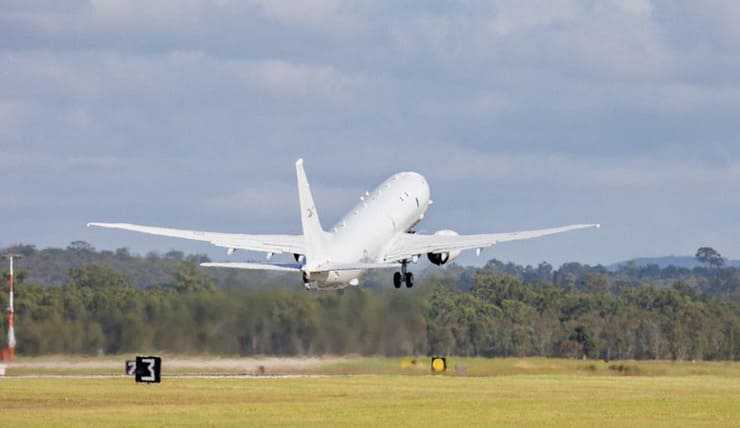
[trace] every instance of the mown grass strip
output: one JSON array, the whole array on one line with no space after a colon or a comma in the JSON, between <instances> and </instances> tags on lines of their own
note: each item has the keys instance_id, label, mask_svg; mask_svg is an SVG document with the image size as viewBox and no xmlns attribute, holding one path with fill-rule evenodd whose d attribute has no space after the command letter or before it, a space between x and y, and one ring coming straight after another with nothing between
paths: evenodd
<instances>
[{"instance_id":1,"label":"mown grass strip","mask_svg":"<svg viewBox=\"0 0 740 428\"><path fill-rule=\"evenodd\" d=\"M492 377L409 376L386 375L382 376L274 379L166 379L161 385L137 385L130 379L44 379L8 378L0 380L3 425L73 426L78 425L132 426L147 425L180 426L184 425L253 426L295 425L308 426L452 426L512 425L593 426L730 426L740 421L740 382L735 378L712 376L605 376L560 374Z\"/></svg>"}]
</instances>

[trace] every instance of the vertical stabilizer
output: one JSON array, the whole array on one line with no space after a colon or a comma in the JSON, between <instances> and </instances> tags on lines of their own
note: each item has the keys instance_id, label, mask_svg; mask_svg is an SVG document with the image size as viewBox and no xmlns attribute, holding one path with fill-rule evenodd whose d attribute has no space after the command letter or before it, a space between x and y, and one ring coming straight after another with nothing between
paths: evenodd
<instances>
[{"instance_id":1,"label":"vertical stabilizer","mask_svg":"<svg viewBox=\"0 0 740 428\"><path fill-rule=\"evenodd\" d=\"M297 179L303 234L306 246L306 258L308 266L316 266L326 261L326 255L324 245L324 232L321 226L319 218L313 199L308 181L303 166L303 159L299 159L296 163L296 167Z\"/></svg>"}]
</instances>

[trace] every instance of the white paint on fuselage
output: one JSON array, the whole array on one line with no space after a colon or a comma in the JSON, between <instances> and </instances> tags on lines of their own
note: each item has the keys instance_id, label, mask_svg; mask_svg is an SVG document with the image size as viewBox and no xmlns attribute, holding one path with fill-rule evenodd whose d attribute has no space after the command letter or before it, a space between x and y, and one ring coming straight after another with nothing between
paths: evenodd
<instances>
[{"instance_id":1,"label":"white paint on fuselage","mask_svg":"<svg viewBox=\"0 0 740 428\"><path fill-rule=\"evenodd\" d=\"M428 184L423 176L414 172L401 172L390 177L367 195L327 233L326 242L329 262L336 264L364 262L373 263L383 263L384 252L399 235L407 232L422 219L429 205L430 191ZM311 278L317 288L324 289L337 289L347 287L350 281L360 278L366 271L354 270L352 271L335 271L312 273Z\"/></svg>"}]
</instances>

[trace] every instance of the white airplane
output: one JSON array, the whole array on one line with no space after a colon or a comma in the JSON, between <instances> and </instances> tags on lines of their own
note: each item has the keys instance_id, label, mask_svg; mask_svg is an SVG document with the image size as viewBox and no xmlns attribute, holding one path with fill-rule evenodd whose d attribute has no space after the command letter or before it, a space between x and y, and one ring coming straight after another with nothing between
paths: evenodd
<instances>
[{"instance_id":1,"label":"white airplane","mask_svg":"<svg viewBox=\"0 0 740 428\"><path fill-rule=\"evenodd\" d=\"M532 238L580 229L599 227L599 224L581 224L537 230L503 233L461 235L451 230L441 230L431 235L415 233L412 228L424 218L425 213L431 204L429 186L424 177L416 172L401 172L390 177L371 192L367 192L360 198L360 202L328 232L322 228L301 160L296 161L299 200L303 235L281 235L222 233L164 228L120 223L87 223L88 228L92 226L133 231L157 235L209 242L213 245L226 248L228 256L239 250L266 252L268 261L274 254L290 253L294 255L295 263L245 262L203 263L200 266L302 273L304 286L308 289L337 289L358 285L360 277L367 271L373 269L397 269L393 276L393 285L399 289L403 283L410 289L414 283L413 273L407 270L409 262L416 263L425 253L432 264L442 265L455 259L462 251L475 249L478 255L485 248L502 242Z\"/></svg>"}]
</instances>

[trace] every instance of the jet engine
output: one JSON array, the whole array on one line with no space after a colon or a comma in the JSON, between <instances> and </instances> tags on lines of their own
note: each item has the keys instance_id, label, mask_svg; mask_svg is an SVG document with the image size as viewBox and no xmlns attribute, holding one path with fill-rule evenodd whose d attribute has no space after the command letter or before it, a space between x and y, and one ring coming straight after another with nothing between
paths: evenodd
<instances>
[{"instance_id":1,"label":"jet engine","mask_svg":"<svg viewBox=\"0 0 740 428\"><path fill-rule=\"evenodd\" d=\"M438 253L427 253L427 256L430 262L434 264L439 266L447 263L453 260L460 255L461 251L458 250L454 251ZM459 234L452 230L441 230L434 233L434 235L441 236L458 236Z\"/></svg>"}]
</instances>

